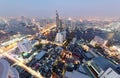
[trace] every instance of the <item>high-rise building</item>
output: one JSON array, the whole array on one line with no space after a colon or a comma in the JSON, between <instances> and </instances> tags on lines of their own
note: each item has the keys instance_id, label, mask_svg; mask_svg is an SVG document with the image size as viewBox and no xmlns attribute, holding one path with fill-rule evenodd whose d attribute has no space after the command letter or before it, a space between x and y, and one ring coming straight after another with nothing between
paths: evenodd
<instances>
[{"instance_id":1,"label":"high-rise building","mask_svg":"<svg viewBox=\"0 0 120 78\"><path fill-rule=\"evenodd\" d=\"M18 43L18 47L21 53L22 52L30 52L32 50L32 46L31 42L27 39L22 39L24 40Z\"/></svg>"},{"instance_id":2,"label":"high-rise building","mask_svg":"<svg viewBox=\"0 0 120 78\"><path fill-rule=\"evenodd\" d=\"M17 70L14 68L10 67L10 65L6 60L2 59L0 59L0 78L19 78L19 74Z\"/></svg>"},{"instance_id":3,"label":"high-rise building","mask_svg":"<svg viewBox=\"0 0 120 78\"><path fill-rule=\"evenodd\" d=\"M62 31L62 21L59 17L59 15L57 11L56 12L56 25L58 30Z\"/></svg>"},{"instance_id":4,"label":"high-rise building","mask_svg":"<svg viewBox=\"0 0 120 78\"><path fill-rule=\"evenodd\" d=\"M60 20L59 19L59 15L56 9L56 26L59 27Z\"/></svg>"},{"instance_id":5,"label":"high-rise building","mask_svg":"<svg viewBox=\"0 0 120 78\"><path fill-rule=\"evenodd\" d=\"M64 32L58 32L55 39L56 42L63 43L66 39L66 31L62 31Z\"/></svg>"},{"instance_id":6,"label":"high-rise building","mask_svg":"<svg viewBox=\"0 0 120 78\"><path fill-rule=\"evenodd\" d=\"M60 18L60 23L59 30L62 31L63 29L62 24L62 20Z\"/></svg>"}]
</instances>

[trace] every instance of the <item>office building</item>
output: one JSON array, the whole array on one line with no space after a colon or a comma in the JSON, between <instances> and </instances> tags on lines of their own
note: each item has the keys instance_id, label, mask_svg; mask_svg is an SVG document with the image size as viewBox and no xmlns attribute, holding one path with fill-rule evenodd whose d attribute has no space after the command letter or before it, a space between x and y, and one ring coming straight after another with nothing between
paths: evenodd
<instances>
[{"instance_id":1,"label":"office building","mask_svg":"<svg viewBox=\"0 0 120 78\"><path fill-rule=\"evenodd\" d=\"M32 46L31 42L27 39L23 39L22 41L18 43L18 47L21 53L22 52L30 52L32 50Z\"/></svg>"},{"instance_id":2,"label":"office building","mask_svg":"<svg viewBox=\"0 0 120 78\"><path fill-rule=\"evenodd\" d=\"M93 40L91 40L90 44L95 47L96 45L101 46L105 46L107 42L107 40L105 40L98 36L95 36Z\"/></svg>"},{"instance_id":3,"label":"office building","mask_svg":"<svg viewBox=\"0 0 120 78\"><path fill-rule=\"evenodd\" d=\"M56 10L56 26L59 27L60 25L60 21L58 12Z\"/></svg>"},{"instance_id":4,"label":"office building","mask_svg":"<svg viewBox=\"0 0 120 78\"><path fill-rule=\"evenodd\" d=\"M66 31L62 31L64 32L58 32L55 39L56 42L63 43L66 39Z\"/></svg>"},{"instance_id":5,"label":"office building","mask_svg":"<svg viewBox=\"0 0 120 78\"><path fill-rule=\"evenodd\" d=\"M61 32L63 28L62 27L62 21L59 17L59 15L57 11L56 12L56 23L57 29Z\"/></svg>"}]
</instances>

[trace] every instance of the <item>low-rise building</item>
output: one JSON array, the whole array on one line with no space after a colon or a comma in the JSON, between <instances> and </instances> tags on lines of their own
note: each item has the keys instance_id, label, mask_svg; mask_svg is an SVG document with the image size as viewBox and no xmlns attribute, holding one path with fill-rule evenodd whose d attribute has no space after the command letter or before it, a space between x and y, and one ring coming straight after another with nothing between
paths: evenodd
<instances>
[{"instance_id":1,"label":"low-rise building","mask_svg":"<svg viewBox=\"0 0 120 78\"><path fill-rule=\"evenodd\" d=\"M117 66L117 65L114 64L108 60L103 57L95 57L97 58L93 58L92 60L86 62L85 66L89 72L89 73L92 77L99 78L120 78L120 76L117 72L116 70ZM115 74L112 76L110 75Z\"/></svg>"},{"instance_id":2,"label":"low-rise building","mask_svg":"<svg viewBox=\"0 0 120 78\"><path fill-rule=\"evenodd\" d=\"M47 52L44 51L42 51L36 55L35 58L36 60L40 60L45 54Z\"/></svg>"},{"instance_id":3,"label":"low-rise building","mask_svg":"<svg viewBox=\"0 0 120 78\"><path fill-rule=\"evenodd\" d=\"M88 75L81 73L77 71L72 71L74 72L66 72L64 78L90 78Z\"/></svg>"},{"instance_id":4,"label":"low-rise building","mask_svg":"<svg viewBox=\"0 0 120 78\"><path fill-rule=\"evenodd\" d=\"M113 70L112 68L108 68L100 77L101 78L120 78L120 75Z\"/></svg>"},{"instance_id":5,"label":"low-rise building","mask_svg":"<svg viewBox=\"0 0 120 78\"><path fill-rule=\"evenodd\" d=\"M93 40L91 40L90 44L95 47L97 45L101 46L105 46L107 42L107 40L105 40L102 38L98 36L95 36Z\"/></svg>"}]
</instances>

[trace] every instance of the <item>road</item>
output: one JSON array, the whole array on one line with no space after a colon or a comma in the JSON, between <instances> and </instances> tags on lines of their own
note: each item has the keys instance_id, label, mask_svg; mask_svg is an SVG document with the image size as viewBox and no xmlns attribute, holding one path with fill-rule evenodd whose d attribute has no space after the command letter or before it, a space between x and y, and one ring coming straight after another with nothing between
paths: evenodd
<instances>
[{"instance_id":1,"label":"road","mask_svg":"<svg viewBox=\"0 0 120 78\"><path fill-rule=\"evenodd\" d=\"M56 27L56 25L54 24L50 25L52 26L49 25L43 28L40 32L42 34L46 32L51 30L51 29Z\"/></svg>"},{"instance_id":2,"label":"road","mask_svg":"<svg viewBox=\"0 0 120 78\"><path fill-rule=\"evenodd\" d=\"M4 55L2 54L7 53L11 52L11 50L15 50L17 47L17 42L15 42L10 45L6 47L0 47L0 55Z\"/></svg>"},{"instance_id":3,"label":"road","mask_svg":"<svg viewBox=\"0 0 120 78\"><path fill-rule=\"evenodd\" d=\"M32 69L21 62L10 56L6 53L4 55L8 58L15 62L15 63L27 71L34 76L38 78L43 78L43 76L39 75L41 74L37 72Z\"/></svg>"},{"instance_id":4,"label":"road","mask_svg":"<svg viewBox=\"0 0 120 78\"><path fill-rule=\"evenodd\" d=\"M42 38L40 43L43 44L49 44L47 43L54 44L60 46L62 46L62 43L59 43L46 40L43 39Z\"/></svg>"},{"instance_id":5,"label":"road","mask_svg":"<svg viewBox=\"0 0 120 78\"><path fill-rule=\"evenodd\" d=\"M56 25L54 24L50 25L49 25L43 28L40 32L42 34L46 33L47 32L56 27ZM47 43L54 44L60 46L62 46L62 44L60 43L50 41L42 39L40 40L42 40L41 44L49 44ZM35 39L35 35L31 37L30 40Z\"/></svg>"},{"instance_id":6,"label":"road","mask_svg":"<svg viewBox=\"0 0 120 78\"><path fill-rule=\"evenodd\" d=\"M38 78L44 78L40 75L41 74L33 70L29 67L24 64L11 56L7 53L9 53L13 50L17 48L17 42L13 43L12 44L7 46L8 47L0 47L0 55L3 55L15 62L15 63L21 67L34 76ZM44 28L43 29L42 31L41 29L41 33L44 33L51 30L53 28L57 26L55 25L51 25L53 26L48 26ZM47 40L43 40L43 44L44 43L48 44L47 43L55 44L60 46L63 45L55 42L52 42ZM34 37L33 36L33 38L34 38Z\"/></svg>"}]
</instances>

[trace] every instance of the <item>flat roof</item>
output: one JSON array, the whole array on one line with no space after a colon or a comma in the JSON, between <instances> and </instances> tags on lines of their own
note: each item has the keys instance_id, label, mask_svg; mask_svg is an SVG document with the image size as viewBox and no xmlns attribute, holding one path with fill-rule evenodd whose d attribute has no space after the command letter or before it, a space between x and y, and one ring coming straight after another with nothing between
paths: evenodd
<instances>
[{"instance_id":1,"label":"flat roof","mask_svg":"<svg viewBox=\"0 0 120 78\"><path fill-rule=\"evenodd\" d=\"M91 78L89 76L84 74L77 71L72 71L74 72L66 72L65 75L67 78Z\"/></svg>"},{"instance_id":2,"label":"flat roof","mask_svg":"<svg viewBox=\"0 0 120 78\"><path fill-rule=\"evenodd\" d=\"M89 53L85 53L85 54L87 57L88 58L93 58L94 57L91 53L87 52Z\"/></svg>"},{"instance_id":3,"label":"flat roof","mask_svg":"<svg viewBox=\"0 0 120 78\"><path fill-rule=\"evenodd\" d=\"M79 67L79 71L85 73L86 73L86 72L81 64Z\"/></svg>"},{"instance_id":4,"label":"flat roof","mask_svg":"<svg viewBox=\"0 0 120 78\"><path fill-rule=\"evenodd\" d=\"M35 58L39 60L40 59L44 56L46 51L42 51L36 55Z\"/></svg>"},{"instance_id":5,"label":"flat roof","mask_svg":"<svg viewBox=\"0 0 120 78\"><path fill-rule=\"evenodd\" d=\"M110 67L113 69L117 68L116 67L114 64L105 58L103 57L97 57L92 59L93 61L94 62L100 67L104 70L106 70Z\"/></svg>"}]
</instances>

